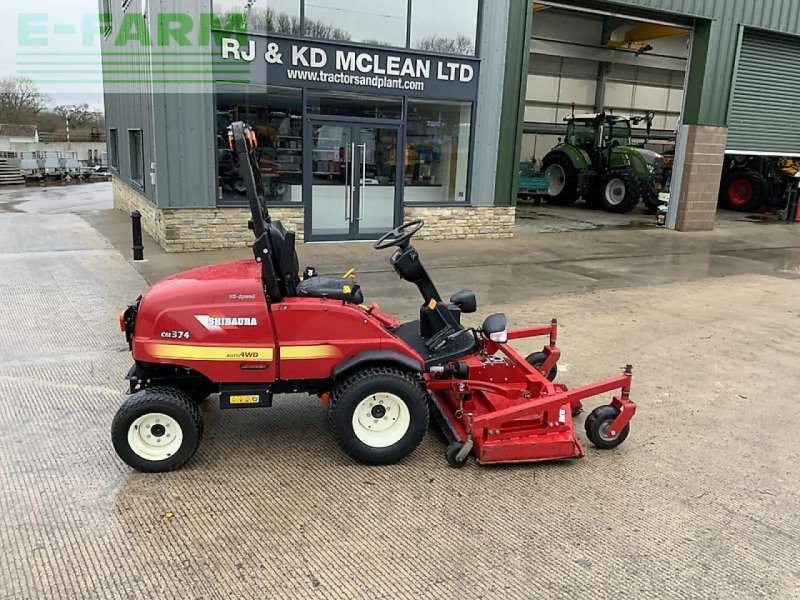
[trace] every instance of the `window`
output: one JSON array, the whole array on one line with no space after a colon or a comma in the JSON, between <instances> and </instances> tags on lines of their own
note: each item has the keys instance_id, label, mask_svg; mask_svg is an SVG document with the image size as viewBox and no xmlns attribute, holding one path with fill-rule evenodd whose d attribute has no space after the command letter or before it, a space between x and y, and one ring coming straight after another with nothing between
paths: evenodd
<instances>
[{"instance_id":1,"label":"window","mask_svg":"<svg viewBox=\"0 0 800 600\"><path fill-rule=\"evenodd\" d=\"M214 12L220 20L221 27L228 29L235 29L230 24L240 22L241 17L245 18L246 28L249 31L264 33L279 33L297 35L301 33L300 10L300 0L214 0L213 7Z\"/></svg>"},{"instance_id":2,"label":"window","mask_svg":"<svg viewBox=\"0 0 800 600\"><path fill-rule=\"evenodd\" d=\"M477 25L478 21L478 0L412 0L411 11L411 48L438 53L474 55L476 50Z\"/></svg>"},{"instance_id":3,"label":"window","mask_svg":"<svg viewBox=\"0 0 800 600\"><path fill-rule=\"evenodd\" d=\"M225 85L217 88L217 138L219 199L221 204L235 205L246 203L246 188L239 172L238 158L228 145L228 127L233 121L241 120L253 127L258 142L254 152L265 190L266 200L271 203L302 202L303 127L301 90L293 88Z\"/></svg>"},{"instance_id":4,"label":"window","mask_svg":"<svg viewBox=\"0 0 800 600\"><path fill-rule=\"evenodd\" d=\"M130 177L131 181L141 187L144 187L144 167L143 144L143 137L142 130L129 130L130 171L131 171Z\"/></svg>"},{"instance_id":5,"label":"window","mask_svg":"<svg viewBox=\"0 0 800 600\"><path fill-rule=\"evenodd\" d=\"M119 172L119 162L118 139L118 130L114 128L109 130L109 140L108 149L110 166Z\"/></svg>"},{"instance_id":6,"label":"window","mask_svg":"<svg viewBox=\"0 0 800 600\"><path fill-rule=\"evenodd\" d=\"M350 41L383 46L405 47L408 18L408 0L331 0L305 0L305 12L304 35L313 38Z\"/></svg>"},{"instance_id":7,"label":"window","mask_svg":"<svg viewBox=\"0 0 800 600\"><path fill-rule=\"evenodd\" d=\"M472 105L468 102L450 102L409 99L405 157L405 202L467 202L467 190Z\"/></svg>"},{"instance_id":8,"label":"window","mask_svg":"<svg viewBox=\"0 0 800 600\"><path fill-rule=\"evenodd\" d=\"M100 30L104 37L108 37L112 31L112 19L111 0L102 0L102 12L99 16Z\"/></svg>"},{"instance_id":9,"label":"window","mask_svg":"<svg viewBox=\"0 0 800 600\"><path fill-rule=\"evenodd\" d=\"M330 115L348 117L391 119L402 119L402 98L391 96L371 96L342 92L333 92L313 90L308 91L308 112L311 114Z\"/></svg>"}]
</instances>

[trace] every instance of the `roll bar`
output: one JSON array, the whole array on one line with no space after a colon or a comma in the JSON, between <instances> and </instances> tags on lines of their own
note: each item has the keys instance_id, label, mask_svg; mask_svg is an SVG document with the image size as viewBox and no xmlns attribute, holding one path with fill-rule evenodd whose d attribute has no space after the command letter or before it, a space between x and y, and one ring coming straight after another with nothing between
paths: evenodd
<instances>
[{"instance_id":1,"label":"roll bar","mask_svg":"<svg viewBox=\"0 0 800 600\"><path fill-rule=\"evenodd\" d=\"M247 196L252 218L252 229L257 240L264 235L271 220L264 196L264 189L260 172L253 151L257 144L255 132L243 122L238 121L231 124L229 128L229 144L231 148L237 155L239 166L239 172L245 185Z\"/></svg>"}]
</instances>

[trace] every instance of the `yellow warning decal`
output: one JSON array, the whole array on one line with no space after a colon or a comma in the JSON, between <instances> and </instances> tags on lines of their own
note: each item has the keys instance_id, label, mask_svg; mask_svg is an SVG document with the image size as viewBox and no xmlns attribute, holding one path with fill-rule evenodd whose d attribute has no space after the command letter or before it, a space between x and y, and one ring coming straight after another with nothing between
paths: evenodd
<instances>
[{"instance_id":1,"label":"yellow warning decal","mask_svg":"<svg viewBox=\"0 0 800 600\"><path fill-rule=\"evenodd\" d=\"M273 361L274 349L270 347L251 348L231 347L162 344L154 344L149 347L149 351L152 356L160 359L183 360L226 361L255 362Z\"/></svg>"},{"instance_id":2,"label":"yellow warning decal","mask_svg":"<svg viewBox=\"0 0 800 600\"><path fill-rule=\"evenodd\" d=\"M433 310L436 308L437 304L436 300L432 298L428 304L428 308L431 310Z\"/></svg>"},{"instance_id":3,"label":"yellow warning decal","mask_svg":"<svg viewBox=\"0 0 800 600\"><path fill-rule=\"evenodd\" d=\"M258 404L260 403L260 399L259 395L236 395L230 397L230 404L235 405Z\"/></svg>"},{"instance_id":4,"label":"yellow warning decal","mask_svg":"<svg viewBox=\"0 0 800 600\"><path fill-rule=\"evenodd\" d=\"M280 349L280 356L281 360L299 360L314 359L335 358L341 356L341 352L337 347L329 345L311 345L307 346L282 346Z\"/></svg>"}]
</instances>

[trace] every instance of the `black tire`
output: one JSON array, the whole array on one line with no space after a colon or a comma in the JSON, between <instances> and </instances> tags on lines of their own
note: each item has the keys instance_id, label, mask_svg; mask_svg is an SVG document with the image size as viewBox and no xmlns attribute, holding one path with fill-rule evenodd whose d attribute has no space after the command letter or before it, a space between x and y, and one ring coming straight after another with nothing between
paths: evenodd
<instances>
[{"instance_id":1,"label":"black tire","mask_svg":"<svg viewBox=\"0 0 800 600\"><path fill-rule=\"evenodd\" d=\"M203 419L198 407L187 394L175 388L156 386L139 391L127 398L114 417L111 430L112 442L117 453L126 464L141 472L166 472L178 469L186 464L194 454L199 446L203 432ZM175 452L163 459L149 459L136 452L128 440L131 429L139 419L153 413L166 415L178 423L182 436L182 442ZM149 428L155 438L169 438L172 434L162 425L159 431L154 431L157 425ZM155 446L151 446L155 452L159 449Z\"/></svg>"},{"instance_id":2,"label":"black tire","mask_svg":"<svg viewBox=\"0 0 800 600\"><path fill-rule=\"evenodd\" d=\"M766 202L768 195L768 184L764 177L755 170L744 168L737 168L729 171L722 180L719 197L719 206L729 210L744 212L754 212L760 209Z\"/></svg>"},{"instance_id":3,"label":"black tire","mask_svg":"<svg viewBox=\"0 0 800 600\"><path fill-rule=\"evenodd\" d=\"M459 460L457 456L464 446L463 442L454 442L448 446L445 452L445 457L449 466L453 468L461 468L466 465L468 458L466 456L463 460Z\"/></svg>"},{"instance_id":4,"label":"black tire","mask_svg":"<svg viewBox=\"0 0 800 600\"><path fill-rule=\"evenodd\" d=\"M389 366L374 366L364 368L348 374L335 385L331 401L329 416L336 441L347 454L359 462L371 465L386 465L399 462L413 452L424 439L429 420L428 393L422 380L412 373ZM377 425L390 418L389 409L376 413L383 400L377 394L390 394L403 403L407 412L408 427L398 439L386 446L364 442L362 438L385 433L368 432L363 426L358 434L354 425L354 414L362 401L369 401L371 396L375 397L376 407L363 406L371 411ZM404 410L399 407L398 419Z\"/></svg>"},{"instance_id":5,"label":"black tire","mask_svg":"<svg viewBox=\"0 0 800 600\"><path fill-rule=\"evenodd\" d=\"M545 156L542 165L542 171L550 177L547 169L559 167L563 171L564 179L564 186L558 194L545 196L548 204L566 206L575 203L578 198L578 183L579 173L568 156L563 151L552 151Z\"/></svg>"},{"instance_id":6,"label":"black tire","mask_svg":"<svg viewBox=\"0 0 800 600\"><path fill-rule=\"evenodd\" d=\"M652 180L641 184L641 199L647 211L652 214L655 214L662 203L659 198L659 195L654 186Z\"/></svg>"},{"instance_id":7,"label":"black tire","mask_svg":"<svg viewBox=\"0 0 800 600\"><path fill-rule=\"evenodd\" d=\"M541 372L541 368L549 356L544 352L537 352L529 355L525 360L538 371ZM551 368L550 372L545 375L548 380L552 382L556 379L558 372L557 364Z\"/></svg>"},{"instance_id":8,"label":"black tire","mask_svg":"<svg viewBox=\"0 0 800 600\"><path fill-rule=\"evenodd\" d=\"M587 436L593 445L600 449L611 449L616 447L623 443L627 437L630 431L630 424L626 425L615 437L611 437L607 430L610 424L616 419L619 414L619 410L609 405L605 405L597 408L586 418L584 425Z\"/></svg>"},{"instance_id":9,"label":"black tire","mask_svg":"<svg viewBox=\"0 0 800 600\"><path fill-rule=\"evenodd\" d=\"M600 204L605 211L612 213L622 214L631 212L639 203L641 196L641 189L638 182L629 169L615 169L603 180L600 188L599 195ZM612 185L624 185L623 195L615 194L608 187Z\"/></svg>"}]
</instances>

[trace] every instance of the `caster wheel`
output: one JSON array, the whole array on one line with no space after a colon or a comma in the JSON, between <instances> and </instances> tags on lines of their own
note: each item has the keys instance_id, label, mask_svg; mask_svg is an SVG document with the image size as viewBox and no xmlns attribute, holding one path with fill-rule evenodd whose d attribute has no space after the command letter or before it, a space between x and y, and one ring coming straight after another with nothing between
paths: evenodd
<instances>
[{"instance_id":1,"label":"caster wheel","mask_svg":"<svg viewBox=\"0 0 800 600\"><path fill-rule=\"evenodd\" d=\"M458 459L458 455L464 446L463 442L454 442L447 447L445 454L446 461L451 468L461 468L465 466L468 459L468 455L461 460Z\"/></svg>"},{"instance_id":2,"label":"caster wheel","mask_svg":"<svg viewBox=\"0 0 800 600\"><path fill-rule=\"evenodd\" d=\"M614 432L610 431L610 426L619 414L619 410L609 405L605 405L597 408L590 413L585 422L585 429L587 436L593 445L600 449L611 449L616 447L623 443L629 434L630 428L629 424L624 427L622 431Z\"/></svg>"},{"instance_id":3,"label":"caster wheel","mask_svg":"<svg viewBox=\"0 0 800 600\"><path fill-rule=\"evenodd\" d=\"M541 368L545 361L547 360L548 356L545 352L537 352L529 355L526 359L527 362L537 370L541 372ZM556 379L558 372L558 368L555 364L547 375L546 373L546 377L551 383Z\"/></svg>"}]
</instances>

